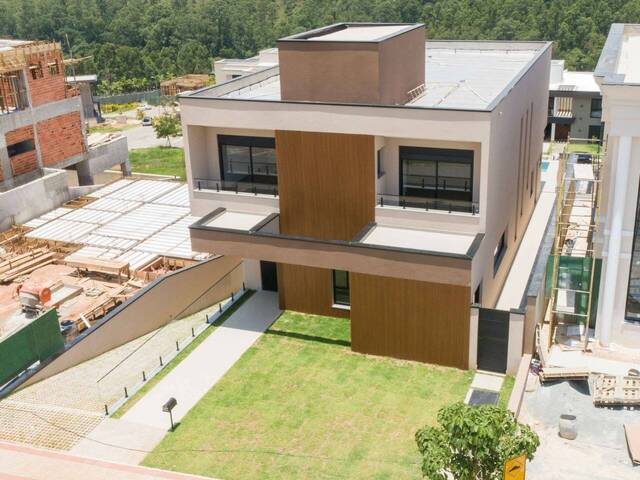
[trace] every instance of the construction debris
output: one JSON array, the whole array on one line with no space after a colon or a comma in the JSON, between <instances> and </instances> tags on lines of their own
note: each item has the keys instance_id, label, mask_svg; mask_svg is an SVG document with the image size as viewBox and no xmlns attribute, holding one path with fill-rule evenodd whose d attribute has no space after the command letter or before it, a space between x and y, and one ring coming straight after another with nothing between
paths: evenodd
<instances>
[{"instance_id":1,"label":"construction debris","mask_svg":"<svg viewBox=\"0 0 640 480\"><path fill-rule=\"evenodd\" d=\"M586 380L589 376L590 372L589 369L583 368L570 368L548 367L544 367L539 373L539 377L541 382L564 380Z\"/></svg>"}]
</instances>

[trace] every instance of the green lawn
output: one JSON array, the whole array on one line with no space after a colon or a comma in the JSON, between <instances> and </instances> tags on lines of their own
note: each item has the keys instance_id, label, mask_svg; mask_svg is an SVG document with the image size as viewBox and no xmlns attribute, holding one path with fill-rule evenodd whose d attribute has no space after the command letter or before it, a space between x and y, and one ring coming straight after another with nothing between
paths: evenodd
<instances>
[{"instance_id":1,"label":"green lawn","mask_svg":"<svg viewBox=\"0 0 640 480\"><path fill-rule=\"evenodd\" d=\"M595 154L599 154L602 148L599 144L594 143L590 144L584 143L572 143L568 145L568 152L583 152Z\"/></svg>"},{"instance_id":2,"label":"green lawn","mask_svg":"<svg viewBox=\"0 0 640 480\"><path fill-rule=\"evenodd\" d=\"M389 479L419 478L420 460L414 441L415 431L426 424L434 424L437 411L443 405L463 399L470 385L472 372L351 353L348 320L285 312L260 340L242 357L228 373L188 414L174 433L170 433L144 461L144 465L222 478L226 480L276 478L320 479L324 478Z\"/></svg>"},{"instance_id":3,"label":"green lawn","mask_svg":"<svg viewBox=\"0 0 640 480\"><path fill-rule=\"evenodd\" d=\"M499 400L498 405L502 406L506 408L508 404L514 385L515 381L515 377L510 375L506 375L504 379L503 384L501 388Z\"/></svg>"},{"instance_id":4,"label":"green lawn","mask_svg":"<svg viewBox=\"0 0 640 480\"><path fill-rule=\"evenodd\" d=\"M209 327L190 343L168 363L165 366L157 375L152 378L139 390L126 401L116 412L111 415L112 418L120 418L141 398L163 378L171 371L199 345L222 323L242 305L254 292L249 290L244 293L244 295L218 318Z\"/></svg>"},{"instance_id":5,"label":"green lawn","mask_svg":"<svg viewBox=\"0 0 640 480\"><path fill-rule=\"evenodd\" d=\"M184 159L183 149L174 147L156 147L152 148L134 149L129 152L129 156L134 173L141 173L167 175L178 177L182 180L186 180L186 173Z\"/></svg>"}]
</instances>

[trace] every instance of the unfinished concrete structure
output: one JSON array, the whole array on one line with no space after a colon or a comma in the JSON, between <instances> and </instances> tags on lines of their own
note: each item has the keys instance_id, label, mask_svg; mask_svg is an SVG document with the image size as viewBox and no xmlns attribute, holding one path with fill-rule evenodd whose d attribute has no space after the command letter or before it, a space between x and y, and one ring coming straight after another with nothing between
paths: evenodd
<instances>
[{"instance_id":1,"label":"unfinished concrete structure","mask_svg":"<svg viewBox=\"0 0 640 480\"><path fill-rule=\"evenodd\" d=\"M493 309L538 197L541 150L547 111L550 44L542 42L484 42L426 41L422 24L338 24L279 40L278 45L280 64L180 98L192 213L205 217L190 229L194 249L244 257L248 287L278 290L281 308L350 318L353 350L467 368L485 368L486 351L500 351L497 369L507 370L507 356L519 360L522 350L521 326L503 334L498 346L491 344L484 321L469 313L472 303Z\"/></svg>"},{"instance_id":2,"label":"unfinished concrete structure","mask_svg":"<svg viewBox=\"0 0 640 480\"><path fill-rule=\"evenodd\" d=\"M78 89L65 82L65 67L60 45L56 42L13 40L0 39L0 192L41 179L46 169L72 169L77 171L79 184L84 185L92 184L94 173L120 164L125 173L130 172L125 138L114 139L109 143L113 148L106 157L104 143L100 151L95 151L88 142L84 130L84 113Z\"/></svg>"}]
</instances>

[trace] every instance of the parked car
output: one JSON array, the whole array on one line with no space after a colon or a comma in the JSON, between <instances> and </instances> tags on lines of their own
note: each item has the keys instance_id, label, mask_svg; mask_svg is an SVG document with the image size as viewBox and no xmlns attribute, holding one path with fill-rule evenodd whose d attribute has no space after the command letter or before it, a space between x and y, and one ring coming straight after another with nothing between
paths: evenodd
<instances>
[{"instance_id":1,"label":"parked car","mask_svg":"<svg viewBox=\"0 0 640 480\"><path fill-rule=\"evenodd\" d=\"M577 163L592 163L592 154L585 152L576 152L576 159Z\"/></svg>"},{"instance_id":2,"label":"parked car","mask_svg":"<svg viewBox=\"0 0 640 480\"><path fill-rule=\"evenodd\" d=\"M147 104L144 104L137 107L138 112L139 111L144 111L151 110L152 107L151 106Z\"/></svg>"},{"instance_id":3,"label":"parked car","mask_svg":"<svg viewBox=\"0 0 640 480\"><path fill-rule=\"evenodd\" d=\"M141 125L144 126L151 126L152 124L152 118L149 116L144 116L141 122Z\"/></svg>"}]
</instances>

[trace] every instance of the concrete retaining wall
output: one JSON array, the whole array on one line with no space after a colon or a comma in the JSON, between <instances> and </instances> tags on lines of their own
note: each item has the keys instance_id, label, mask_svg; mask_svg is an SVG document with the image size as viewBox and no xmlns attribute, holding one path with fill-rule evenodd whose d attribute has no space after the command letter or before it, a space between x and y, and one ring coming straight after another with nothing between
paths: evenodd
<instances>
[{"instance_id":1,"label":"concrete retaining wall","mask_svg":"<svg viewBox=\"0 0 640 480\"><path fill-rule=\"evenodd\" d=\"M16 223L24 223L53 209L70 200L71 196L67 184L66 172L62 171L45 169L45 176L19 186L0 194L0 231L6 230Z\"/></svg>"},{"instance_id":2,"label":"concrete retaining wall","mask_svg":"<svg viewBox=\"0 0 640 480\"><path fill-rule=\"evenodd\" d=\"M243 276L242 262L240 258L220 255L167 275L148 285L110 313L66 347L63 352L36 371L21 384L21 388L45 379L115 348L163 326L173 320L189 315L230 296L232 292L239 290L242 286Z\"/></svg>"}]
</instances>

